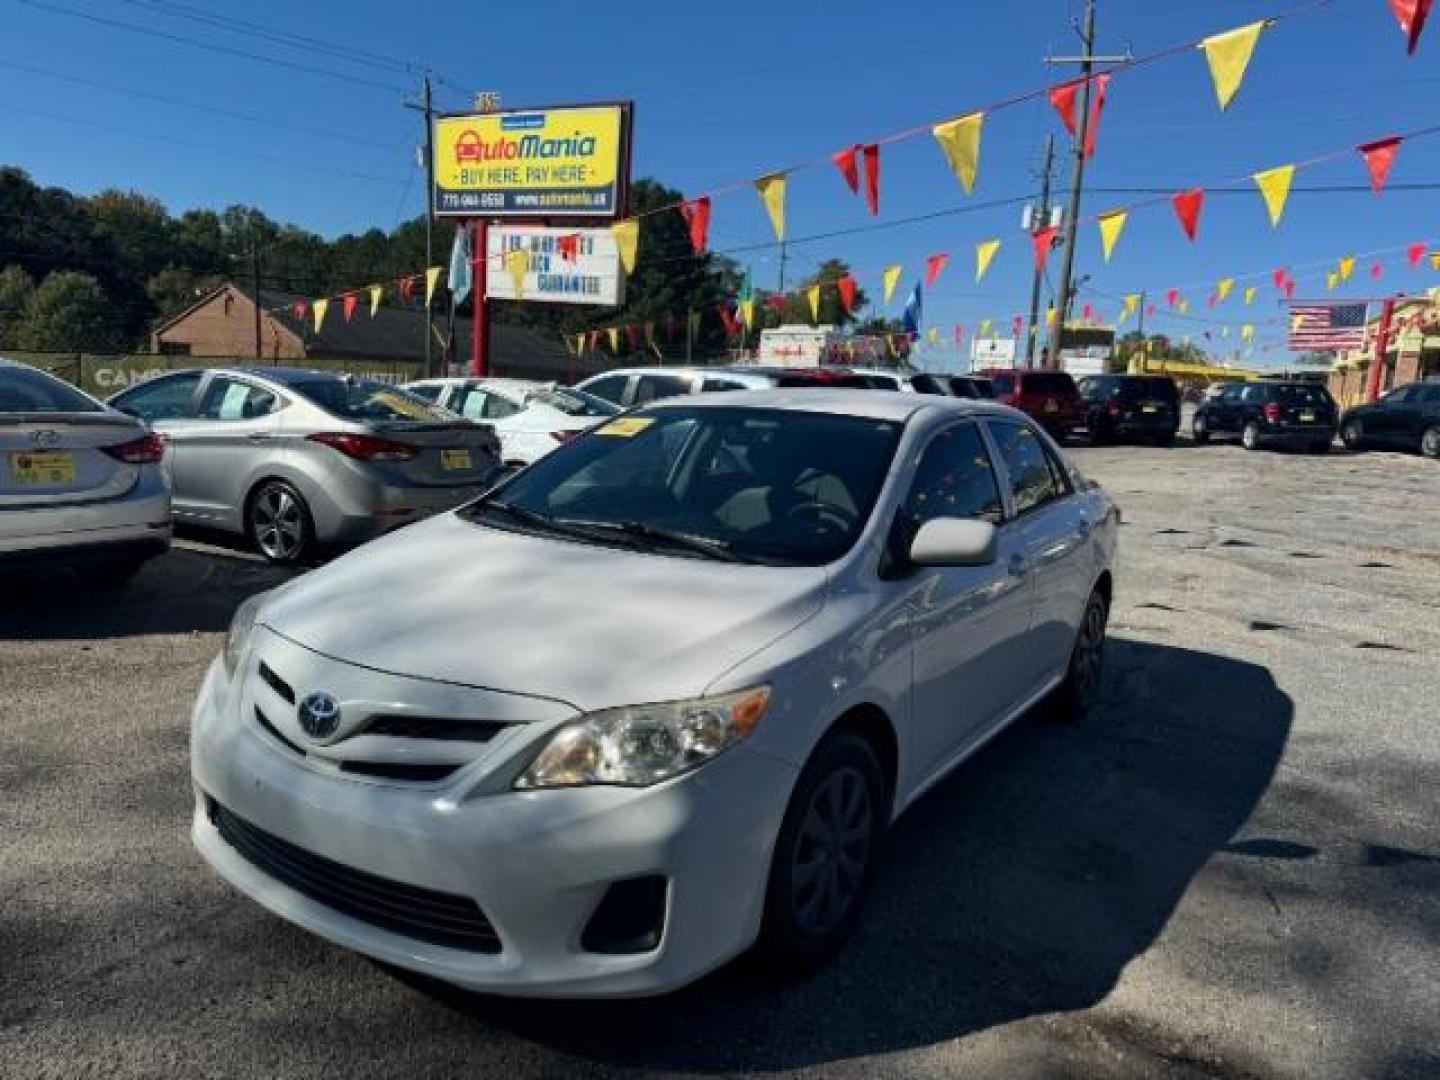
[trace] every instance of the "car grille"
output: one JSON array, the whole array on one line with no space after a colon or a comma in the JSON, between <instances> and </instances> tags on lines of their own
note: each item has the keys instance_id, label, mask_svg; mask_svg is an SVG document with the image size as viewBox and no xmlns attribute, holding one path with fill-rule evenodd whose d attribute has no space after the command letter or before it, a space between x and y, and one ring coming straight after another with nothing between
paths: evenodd
<instances>
[{"instance_id":1,"label":"car grille","mask_svg":"<svg viewBox=\"0 0 1440 1080\"><path fill-rule=\"evenodd\" d=\"M334 862L274 836L240 818L212 799L209 803L209 817L223 839L253 866L290 888L334 910L381 929L431 944L492 955L502 950L497 933L477 904L469 898L398 882Z\"/></svg>"},{"instance_id":2,"label":"car grille","mask_svg":"<svg viewBox=\"0 0 1440 1080\"><path fill-rule=\"evenodd\" d=\"M336 765L342 772L381 779L415 782L434 782L447 778L462 766L458 763L449 762L431 763L397 762L376 762L357 760L324 758L319 760L329 761ZM313 757L306 750L282 734L258 706L253 710L256 721L266 733L289 750L302 758Z\"/></svg>"}]
</instances>

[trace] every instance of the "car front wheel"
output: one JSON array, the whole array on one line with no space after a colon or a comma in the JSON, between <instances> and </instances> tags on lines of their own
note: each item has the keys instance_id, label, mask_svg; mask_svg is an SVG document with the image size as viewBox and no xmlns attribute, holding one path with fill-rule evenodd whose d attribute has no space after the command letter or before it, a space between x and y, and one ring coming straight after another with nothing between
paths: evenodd
<instances>
[{"instance_id":1,"label":"car front wheel","mask_svg":"<svg viewBox=\"0 0 1440 1080\"><path fill-rule=\"evenodd\" d=\"M1352 452L1358 452L1366 449L1366 441L1362 423L1357 420L1348 420L1341 428L1341 439L1346 449Z\"/></svg>"},{"instance_id":2,"label":"car front wheel","mask_svg":"<svg viewBox=\"0 0 1440 1080\"><path fill-rule=\"evenodd\" d=\"M311 515L303 498L295 488L286 482L275 480L262 484L249 499L246 516L247 533L252 543L266 559L281 565L296 565L308 558L314 549L314 530Z\"/></svg>"},{"instance_id":3,"label":"car front wheel","mask_svg":"<svg viewBox=\"0 0 1440 1080\"><path fill-rule=\"evenodd\" d=\"M1056 710L1059 718L1066 720L1081 720L1088 714L1098 699L1103 668L1109 605L1103 593L1097 588L1090 594L1076 638L1067 672L1055 695Z\"/></svg>"},{"instance_id":4,"label":"car front wheel","mask_svg":"<svg viewBox=\"0 0 1440 1080\"><path fill-rule=\"evenodd\" d=\"M1425 430L1421 437L1420 448L1423 455L1432 459L1440 459L1440 425L1432 425Z\"/></svg>"},{"instance_id":5,"label":"car front wheel","mask_svg":"<svg viewBox=\"0 0 1440 1080\"><path fill-rule=\"evenodd\" d=\"M1261 444L1261 436L1259 426L1254 421L1245 425L1241 438L1242 444L1246 450L1251 451L1259 449Z\"/></svg>"},{"instance_id":6,"label":"car front wheel","mask_svg":"<svg viewBox=\"0 0 1440 1080\"><path fill-rule=\"evenodd\" d=\"M824 738L800 775L782 823L772 861L761 940L764 958L792 970L816 967L836 954L857 925L872 876L880 835L887 817L885 787L877 757L867 742L854 732L840 731Z\"/></svg>"},{"instance_id":7,"label":"car front wheel","mask_svg":"<svg viewBox=\"0 0 1440 1080\"><path fill-rule=\"evenodd\" d=\"M1210 439L1210 434L1205 417L1202 415L1196 415L1192 422L1192 439L1195 444L1200 445L1204 445L1208 443Z\"/></svg>"}]
</instances>

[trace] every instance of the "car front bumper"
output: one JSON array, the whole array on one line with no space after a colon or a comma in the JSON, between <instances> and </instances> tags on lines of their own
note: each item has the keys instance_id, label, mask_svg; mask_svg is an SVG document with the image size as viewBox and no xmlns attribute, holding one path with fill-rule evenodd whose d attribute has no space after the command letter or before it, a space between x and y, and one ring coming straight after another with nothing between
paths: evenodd
<instances>
[{"instance_id":1,"label":"car front bumper","mask_svg":"<svg viewBox=\"0 0 1440 1080\"><path fill-rule=\"evenodd\" d=\"M201 854L227 880L271 911L329 940L388 963L476 991L543 997L645 996L677 989L745 950L758 934L773 842L796 776L796 768L740 746L676 780L648 788L598 787L467 795L465 781L440 785L386 784L317 772L303 765L240 716L239 700L217 660L208 673L192 716L193 842ZM347 914L283 883L240 854L215 827L212 800L258 829L327 860L405 885L474 899L500 941L498 952L485 953L433 944ZM658 874L668 882L663 927L658 947L642 953L610 954L587 951L580 942L585 928L612 883Z\"/></svg>"}]
</instances>

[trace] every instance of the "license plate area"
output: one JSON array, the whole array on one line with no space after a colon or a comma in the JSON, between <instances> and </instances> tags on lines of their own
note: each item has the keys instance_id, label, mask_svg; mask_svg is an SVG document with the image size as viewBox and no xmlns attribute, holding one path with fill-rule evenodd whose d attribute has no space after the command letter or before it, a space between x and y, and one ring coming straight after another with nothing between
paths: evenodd
<instances>
[{"instance_id":1,"label":"license plate area","mask_svg":"<svg viewBox=\"0 0 1440 1080\"><path fill-rule=\"evenodd\" d=\"M1316 419L1316 413L1312 410L1303 410L1299 412L1299 420L1303 423L1313 423Z\"/></svg>"},{"instance_id":2,"label":"license plate area","mask_svg":"<svg viewBox=\"0 0 1440 1080\"><path fill-rule=\"evenodd\" d=\"M469 448L445 448L440 451L441 468L447 471L455 471L469 469L473 466Z\"/></svg>"},{"instance_id":3,"label":"license plate area","mask_svg":"<svg viewBox=\"0 0 1440 1080\"><path fill-rule=\"evenodd\" d=\"M30 486L42 486L72 483L75 478L75 465L73 452L65 451L12 452L9 456L9 468L13 480L17 485Z\"/></svg>"}]
</instances>

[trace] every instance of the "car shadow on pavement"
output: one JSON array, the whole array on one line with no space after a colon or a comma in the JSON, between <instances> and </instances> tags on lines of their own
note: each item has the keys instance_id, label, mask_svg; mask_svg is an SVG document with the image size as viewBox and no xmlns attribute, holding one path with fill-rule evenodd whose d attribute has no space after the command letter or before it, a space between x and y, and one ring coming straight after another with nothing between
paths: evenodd
<instances>
[{"instance_id":1,"label":"car shadow on pavement","mask_svg":"<svg viewBox=\"0 0 1440 1080\"><path fill-rule=\"evenodd\" d=\"M0 605L0 640L87 640L149 634L225 631L238 604L251 594L273 587L293 576L295 572L250 559L229 556L225 551L201 551L174 546L167 554L148 561L133 578L121 585L101 585L85 577L82 571L58 570L2 579L3 601Z\"/></svg>"},{"instance_id":2,"label":"car shadow on pavement","mask_svg":"<svg viewBox=\"0 0 1440 1080\"><path fill-rule=\"evenodd\" d=\"M476 1023L476 1038L515 1035L606 1070L637 1068L706 1072L794 1069L940 1043L1026 1017L1093 1006L1108 994L1127 965L1153 944L1197 873L1242 827L1269 785L1291 730L1293 706L1264 667L1188 649L1111 639L1103 705L1084 723L1069 726L1032 715L975 757L898 821L860 932L833 965L806 978L778 978L747 957L673 996L640 1002L520 1001L470 994L406 973L395 976Z\"/></svg>"}]
</instances>

